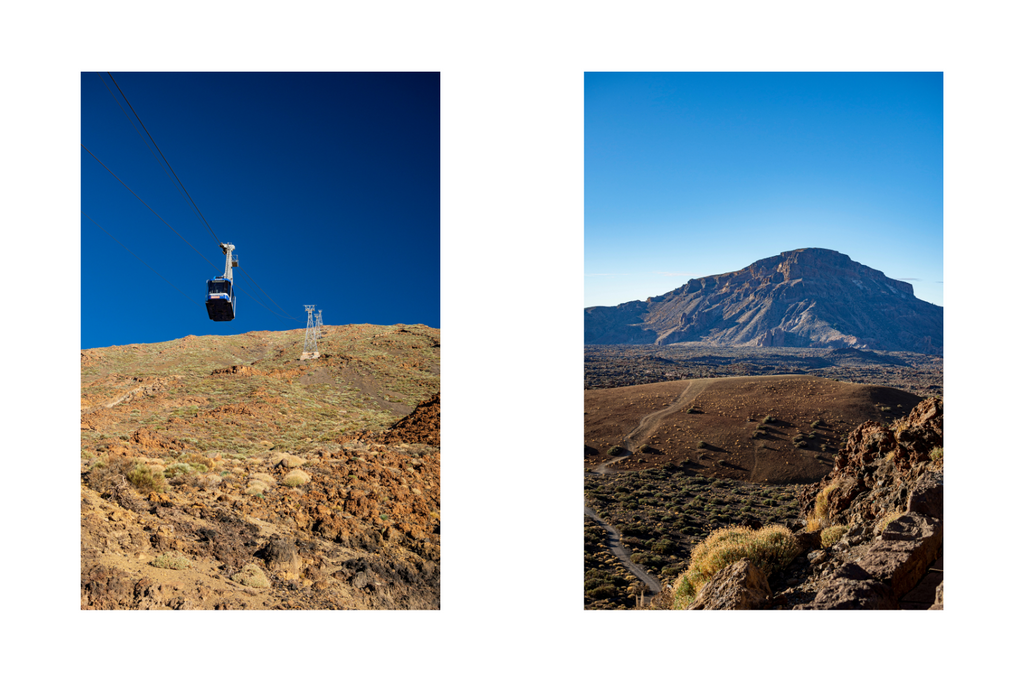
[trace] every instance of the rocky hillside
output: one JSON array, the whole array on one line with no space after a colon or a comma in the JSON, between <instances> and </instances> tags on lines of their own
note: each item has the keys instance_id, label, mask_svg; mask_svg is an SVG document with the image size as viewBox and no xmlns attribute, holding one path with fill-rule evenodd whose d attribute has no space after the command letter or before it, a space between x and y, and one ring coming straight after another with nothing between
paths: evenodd
<instances>
[{"instance_id":1,"label":"rocky hillside","mask_svg":"<svg viewBox=\"0 0 1024 682\"><path fill-rule=\"evenodd\" d=\"M909 416L886 425L870 420L854 430L837 456L831 473L818 483L804 487L800 499L806 520L792 526L792 553L787 555L784 568L766 576L755 560L741 559L714 574L687 609L795 609L799 610L860 609L942 609L943 600L942 566L943 546L943 400L930 397L917 405Z\"/></svg>"},{"instance_id":2,"label":"rocky hillside","mask_svg":"<svg viewBox=\"0 0 1024 682\"><path fill-rule=\"evenodd\" d=\"M665 344L692 342L759 346L851 348L914 352L941 355L943 344L943 308L915 298L911 284L890 278L835 251L808 247L758 261L739 271L691 280L681 287L660 296L610 307L585 308L585 344Z\"/></svg>"},{"instance_id":3,"label":"rocky hillside","mask_svg":"<svg viewBox=\"0 0 1024 682\"><path fill-rule=\"evenodd\" d=\"M167 342L82 351L81 548L81 607L87 609L437 609L440 604L440 333L420 325L382 326L325 327L318 360L299 361L305 330L187 338Z\"/></svg>"}]
</instances>

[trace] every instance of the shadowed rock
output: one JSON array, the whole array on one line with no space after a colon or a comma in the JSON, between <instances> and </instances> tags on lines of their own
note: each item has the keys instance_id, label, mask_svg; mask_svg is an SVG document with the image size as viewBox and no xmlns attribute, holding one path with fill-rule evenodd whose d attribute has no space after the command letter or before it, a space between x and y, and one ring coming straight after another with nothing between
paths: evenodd
<instances>
[{"instance_id":1,"label":"shadowed rock","mask_svg":"<svg viewBox=\"0 0 1024 682\"><path fill-rule=\"evenodd\" d=\"M771 597L771 591L765 574L747 559L741 559L720 571L702 587L695 600L687 610L750 610L768 607Z\"/></svg>"}]
</instances>

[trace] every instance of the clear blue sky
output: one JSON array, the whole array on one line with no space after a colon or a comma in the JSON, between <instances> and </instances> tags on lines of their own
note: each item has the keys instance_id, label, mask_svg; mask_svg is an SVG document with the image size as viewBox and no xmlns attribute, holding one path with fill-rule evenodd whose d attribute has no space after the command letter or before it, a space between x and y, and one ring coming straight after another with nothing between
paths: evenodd
<instances>
[{"instance_id":1,"label":"clear blue sky","mask_svg":"<svg viewBox=\"0 0 1024 682\"><path fill-rule=\"evenodd\" d=\"M81 153L81 210L104 229L81 216L81 343L83 348L161 341L187 336L305 328L305 304L317 305L325 325L419 323L440 327L440 76L436 73L111 73L217 236L235 245L240 265L258 286L236 268L237 314L233 322L210 322L204 304L206 280L223 274L224 258L213 235L198 218L139 136L148 138L108 75L89 72L81 74L81 142L192 245L193 250L83 149ZM172 284L168 284L102 231L107 231Z\"/></svg>"},{"instance_id":2,"label":"clear blue sky","mask_svg":"<svg viewBox=\"0 0 1024 682\"><path fill-rule=\"evenodd\" d=\"M942 306L943 214L943 86L942 73L586 73L585 82L585 306L612 305L666 293L693 278L737 270L757 260L797 248L816 247L838 250L856 261L913 284L917 297Z\"/></svg>"}]
</instances>

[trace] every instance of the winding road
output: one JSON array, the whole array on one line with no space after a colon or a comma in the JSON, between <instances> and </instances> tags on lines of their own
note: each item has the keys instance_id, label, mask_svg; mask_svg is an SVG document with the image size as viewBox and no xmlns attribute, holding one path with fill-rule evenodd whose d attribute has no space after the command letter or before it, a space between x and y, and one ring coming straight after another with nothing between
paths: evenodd
<instances>
[{"instance_id":1,"label":"winding road","mask_svg":"<svg viewBox=\"0 0 1024 682\"><path fill-rule=\"evenodd\" d=\"M638 565L631 561L630 556L621 542L621 536L615 528L600 518L592 508L585 506L585 514L603 527L608 535L608 545L614 555L624 564L627 569L641 580L647 587L648 594L644 596L644 603L648 602L651 597L661 591L660 582Z\"/></svg>"},{"instance_id":2,"label":"winding road","mask_svg":"<svg viewBox=\"0 0 1024 682\"><path fill-rule=\"evenodd\" d=\"M644 445L660 424L663 418L680 410L704 391L712 379L691 379L676 398L665 408L650 413L643 417L637 426L626 435L623 441L624 455L618 456L603 462L591 470L591 475L604 475L616 472L611 467L632 455L635 447ZM592 508L585 506L585 514L604 528L608 535L608 545L614 555L622 562L624 566L647 586L648 592L644 599L645 604L654 595L661 591L660 582L632 561L621 541L621 535L614 527L600 518Z\"/></svg>"}]
</instances>

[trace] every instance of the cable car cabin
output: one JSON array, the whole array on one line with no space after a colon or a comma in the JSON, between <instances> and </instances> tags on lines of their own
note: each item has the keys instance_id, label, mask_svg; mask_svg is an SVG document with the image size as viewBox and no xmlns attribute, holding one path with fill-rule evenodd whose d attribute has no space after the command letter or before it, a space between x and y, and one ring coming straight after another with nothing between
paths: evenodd
<instances>
[{"instance_id":1,"label":"cable car cabin","mask_svg":"<svg viewBox=\"0 0 1024 682\"><path fill-rule=\"evenodd\" d=\"M214 321L229 321L234 320L236 300L231 281L220 276L215 279L207 281L208 291L206 305L210 319Z\"/></svg>"}]
</instances>

